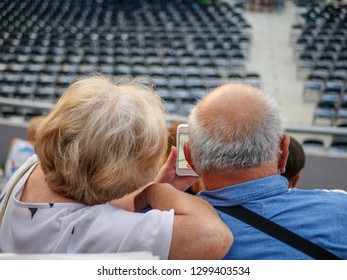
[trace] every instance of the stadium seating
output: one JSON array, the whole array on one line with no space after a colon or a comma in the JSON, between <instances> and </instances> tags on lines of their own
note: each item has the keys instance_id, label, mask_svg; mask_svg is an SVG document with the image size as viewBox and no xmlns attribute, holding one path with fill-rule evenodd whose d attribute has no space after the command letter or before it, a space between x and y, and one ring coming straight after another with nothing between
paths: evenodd
<instances>
[{"instance_id":1,"label":"stadium seating","mask_svg":"<svg viewBox=\"0 0 347 280\"><path fill-rule=\"evenodd\" d=\"M336 125L339 119L343 119L345 104L344 97L347 80L347 58L346 54L347 34L347 7L321 3L317 3L307 6L305 11L301 15L301 22L292 26L291 34L290 34L293 45L294 53L297 58L297 63L298 77L305 79L303 91L303 95L306 100L309 93L316 94L318 101L314 112L313 121L314 125L319 117L328 119L330 125Z\"/></svg>"},{"instance_id":2,"label":"stadium seating","mask_svg":"<svg viewBox=\"0 0 347 280\"><path fill-rule=\"evenodd\" d=\"M0 97L26 100L54 102L60 97L64 89L79 75L96 71L117 75L148 75L152 77L155 85L162 90L166 90L165 97L177 105L169 104L170 112L184 114L189 106L181 107L183 102L193 102L199 94L187 99L190 94L189 88L201 86L206 90L227 80L229 73L236 72L243 77L247 74L246 61L251 41L251 28L240 11L224 3L216 5L203 5L195 1L122 0L118 1L98 0L59 0L55 1L35 0L6 0L0 2L0 70ZM12 110L12 113L2 113L3 117L17 114L21 110ZM250 81L260 86L260 76Z\"/></svg>"}]
</instances>

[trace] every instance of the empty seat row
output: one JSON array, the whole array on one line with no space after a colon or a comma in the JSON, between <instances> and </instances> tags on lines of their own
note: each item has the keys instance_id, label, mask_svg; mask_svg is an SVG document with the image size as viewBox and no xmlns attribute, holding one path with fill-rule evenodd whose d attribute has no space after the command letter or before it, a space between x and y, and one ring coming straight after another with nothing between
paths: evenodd
<instances>
[{"instance_id":1,"label":"empty seat row","mask_svg":"<svg viewBox=\"0 0 347 280\"><path fill-rule=\"evenodd\" d=\"M324 67L330 70L335 68L335 63L347 59L347 8L343 7L339 7L329 4L327 5L315 5L309 8L306 12L302 14L302 23L294 25L291 33L293 44L294 53L297 60L298 77L306 77L309 72L314 68L320 67ZM304 72L305 75L300 75L300 72Z\"/></svg>"},{"instance_id":2,"label":"empty seat row","mask_svg":"<svg viewBox=\"0 0 347 280\"><path fill-rule=\"evenodd\" d=\"M339 135L332 135L332 138L329 142L325 139L317 137L305 138L302 143L303 148L305 152L305 153L316 154L342 155L347 155L347 136Z\"/></svg>"},{"instance_id":3,"label":"empty seat row","mask_svg":"<svg viewBox=\"0 0 347 280\"><path fill-rule=\"evenodd\" d=\"M251 41L251 28L241 13L224 3L216 5L201 5L195 1L121 0L117 1L99 0L59 0L55 1L33 0L5 0L0 3L0 97L9 99L54 102L59 98L67 86L79 75L97 71L114 75L144 75L151 76L158 91L168 105L169 111L175 114L186 114L197 99L201 97L207 90L235 77L235 73L254 85L260 86L260 77L246 72L246 63L248 51ZM27 109L2 107L3 117L17 116L26 118L35 113Z\"/></svg>"},{"instance_id":4,"label":"empty seat row","mask_svg":"<svg viewBox=\"0 0 347 280\"><path fill-rule=\"evenodd\" d=\"M319 120L327 120L331 126L337 126L342 123L346 122L347 118L347 94L345 94L341 97L333 93L327 93L322 95L321 95L319 100L314 109L313 124L317 124Z\"/></svg>"}]
</instances>

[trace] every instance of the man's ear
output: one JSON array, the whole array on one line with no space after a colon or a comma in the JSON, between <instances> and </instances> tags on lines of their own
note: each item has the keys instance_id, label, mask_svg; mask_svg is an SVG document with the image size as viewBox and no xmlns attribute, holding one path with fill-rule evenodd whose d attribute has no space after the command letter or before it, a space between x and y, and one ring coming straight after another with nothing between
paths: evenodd
<instances>
[{"instance_id":1,"label":"man's ear","mask_svg":"<svg viewBox=\"0 0 347 280\"><path fill-rule=\"evenodd\" d=\"M196 172L196 170L192 160L191 152L190 147L190 143L188 139L184 144L184 154L186 159L188 163L195 172Z\"/></svg>"},{"instance_id":2,"label":"man's ear","mask_svg":"<svg viewBox=\"0 0 347 280\"><path fill-rule=\"evenodd\" d=\"M285 171L287 160L289 155L289 151L290 137L287 133L284 133L281 140L280 147L281 150L278 159L278 168L280 172L280 173L284 173Z\"/></svg>"}]
</instances>

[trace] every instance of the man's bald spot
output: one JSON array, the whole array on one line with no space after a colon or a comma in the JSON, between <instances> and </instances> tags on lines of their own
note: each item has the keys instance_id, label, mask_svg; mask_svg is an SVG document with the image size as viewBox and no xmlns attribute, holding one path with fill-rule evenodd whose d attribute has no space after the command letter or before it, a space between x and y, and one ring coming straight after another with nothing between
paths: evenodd
<instances>
[{"instance_id":1,"label":"man's bald spot","mask_svg":"<svg viewBox=\"0 0 347 280\"><path fill-rule=\"evenodd\" d=\"M223 127L229 127L244 129L244 133L248 132L247 128L251 128L261 116L263 107L265 102L263 93L257 89L242 83L237 83L233 84L226 84L215 89L211 92L198 104L197 111L197 118L200 124L214 134L217 133L219 138L223 138L226 140L230 139L230 135L225 135L225 137L221 137L223 133Z\"/></svg>"}]
</instances>

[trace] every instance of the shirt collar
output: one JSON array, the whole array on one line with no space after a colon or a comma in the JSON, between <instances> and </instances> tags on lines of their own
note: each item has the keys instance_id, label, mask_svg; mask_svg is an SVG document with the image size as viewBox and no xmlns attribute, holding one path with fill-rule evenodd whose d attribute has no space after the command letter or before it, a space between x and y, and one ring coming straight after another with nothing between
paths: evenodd
<instances>
[{"instance_id":1,"label":"shirt collar","mask_svg":"<svg viewBox=\"0 0 347 280\"><path fill-rule=\"evenodd\" d=\"M288 191L288 182L286 178L282 176L277 175L270 176L254 180L243 183L230 186L215 190L204 190L199 192L198 196L203 198L207 200L212 204L216 206L231 206L243 204L248 202L254 200L265 198L283 193Z\"/></svg>"}]
</instances>

